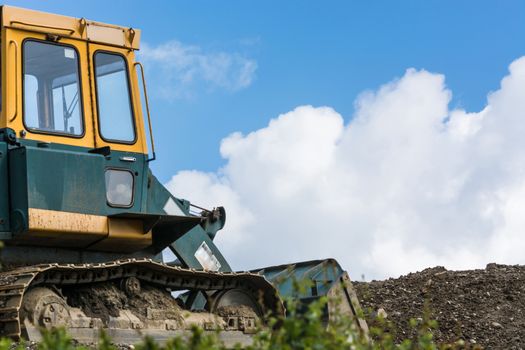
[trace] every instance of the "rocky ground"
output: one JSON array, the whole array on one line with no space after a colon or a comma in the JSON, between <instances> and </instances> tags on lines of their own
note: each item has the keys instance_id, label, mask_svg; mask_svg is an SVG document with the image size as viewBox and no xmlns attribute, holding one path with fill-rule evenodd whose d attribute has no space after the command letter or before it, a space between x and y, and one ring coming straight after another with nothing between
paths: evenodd
<instances>
[{"instance_id":1,"label":"rocky ground","mask_svg":"<svg viewBox=\"0 0 525 350\"><path fill-rule=\"evenodd\" d=\"M374 325L374 316L383 315L391 324L390 329L397 341L414 335L414 331L409 324L410 318L422 322L425 313L439 324L433 332L437 342L451 342L461 339L472 344L476 344L486 349L525 349L525 266L513 266L490 264L483 270L449 271L442 267L431 268L394 279L368 282L354 282L359 299L369 318L369 324Z\"/></svg>"}]
</instances>

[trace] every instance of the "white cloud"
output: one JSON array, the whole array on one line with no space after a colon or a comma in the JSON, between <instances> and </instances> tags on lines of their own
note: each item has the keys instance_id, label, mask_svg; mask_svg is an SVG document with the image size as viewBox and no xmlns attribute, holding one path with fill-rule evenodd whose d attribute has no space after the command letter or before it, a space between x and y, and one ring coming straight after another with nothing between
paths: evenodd
<instances>
[{"instance_id":1,"label":"white cloud","mask_svg":"<svg viewBox=\"0 0 525 350\"><path fill-rule=\"evenodd\" d=\"M229 214L226 227L217 237L219 246L237 270L317 258L334 257L357 279L363 273L369 278L393 276L435 265L444 265L449 268L465 268L480 267L489 262L525 263L525 150L525 57L510 64L510 74L503 79L499 90L489 94L486 108L477 113L448 109L451 93L446 87L442 75L409 69L402 78L385 85L376 91L363 93L355 103L355 116L345 125L342 116L331 108L302 106L271 120L268 126L247 135L235 133L222 140L221 153L227 164L215 174L183 171L174 176L167 185L174 194L208 206L225 205Z\"/></svg>"},{"instance_id":2,"label":"white cloud","mask_svg":"<svg viewBox=\"0 0 525 350\"><path fill-rule=\"evenodd\" d=\"M209 52L196 45L186 45L175 40L156 46L151 46L143 43L139 58L147 63L148 75L152 77L155 82L154 87L161 96L168 99L191 97L197 89L224 89L228 91L236 91L248 87L254 80L257 67L257 62L238 53L220 52Z\"/></svg>"}]
</instances>

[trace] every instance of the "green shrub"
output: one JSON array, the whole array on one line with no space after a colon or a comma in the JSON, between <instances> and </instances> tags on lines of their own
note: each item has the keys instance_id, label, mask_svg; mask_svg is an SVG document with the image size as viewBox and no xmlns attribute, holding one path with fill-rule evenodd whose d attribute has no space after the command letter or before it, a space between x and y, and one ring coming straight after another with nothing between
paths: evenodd
<instances>
[{"instance_id":1,"label":"green shrub","mask_svg":"<svg viewBox=\"0 0 525 350\"><path fill-rule=\"evenodd\" d=\"M297 303L291 300L287 302L288 317L283 319L275 318L270 318L268 327L261 327L255 336L253 344L245 349L250 350L422 350L445 350L480 349L460 341L453 344L436 344L433 340L432 331L437 328L437 323L426 316L421 321L411 320L411 326L417 330L416 335L411 339L407 339L399 344L395 344L386 324L386 320L378 319L370 330L371 342L357 330L349 318L340 315L326 327L322 318L323 309L328 301L325 297L310 304L305 313L299 313ZM177 337L172 339L164 344L159 344L148 336L139 344L134 345L136 350L225 350L225 346L220 342L218 334L208 333L197 327L193 327L187 337ZM40 350L61 350L86 349L86 347L76 344L68 335L64 329L55 329L50 331L44 329L42 341L36 346ZM101 332L97 349L102 350L117 350L105 332ZM0 350L21 350L26 348L24 344L13 344L9 339L0 339Z\"/></svg>"}]
</instances>

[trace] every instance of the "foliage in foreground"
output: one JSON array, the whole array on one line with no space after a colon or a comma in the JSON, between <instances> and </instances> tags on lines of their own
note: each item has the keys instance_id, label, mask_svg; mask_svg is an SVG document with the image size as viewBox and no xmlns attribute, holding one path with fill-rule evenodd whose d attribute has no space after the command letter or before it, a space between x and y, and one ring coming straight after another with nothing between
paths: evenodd
<instances>
[{"instance_id":1,"label":"foliage in foreground","mask_svg":"<svg viewBox=\"0 0 525 350\"><path fill-rule=\"evenodd\" d=\"M326 298L310 304L304 315L297 312L297 305L292 302L287 303L289 317L284 319L271 319L270 323L271 327L261 328L255 337L254 344L246 348L246 350L371 350L450 350L479 349L461 341L451 344L436 344L433 339L432 330L437 328L437 323L426 318L419 322L412 320L411 324L417 332L414 338L405 340L400 344L394 344L393 337L381 325L386 325L382 318L373 323L379 325L370 329L370 335L374 340L370 341L359 332L352 324L351 320L347 317L339 316L326 327L322 320L323 310L326 304ZM218 333L208 333L195 326L187 337L177 337L164 344L156 343L153 339L146 337L141 343L134 346L135 350L223 350L227 348L219 341ZM64 329L56 329L49 331L43 331L43 341L32 348L42 350L88 350L86 346L76 344L67 334ZM101 332L97 348L101 350L114 350L118 349L104 332ZM0 339L0 350L21 350L26 349L27 344L14 344L8 339ZM273 327L278 323L280 327Z\"/></svg>"}]
</instances>

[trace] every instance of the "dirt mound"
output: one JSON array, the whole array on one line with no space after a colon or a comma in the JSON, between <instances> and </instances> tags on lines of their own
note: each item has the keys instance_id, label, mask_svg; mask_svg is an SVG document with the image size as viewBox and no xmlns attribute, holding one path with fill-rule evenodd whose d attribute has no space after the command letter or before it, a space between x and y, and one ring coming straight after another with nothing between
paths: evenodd
<instances>
[{"instance_id":1,"label":"dirt mound","mask_svg":"<svg viewBox=\"0 0 525 350\"><path fill-rule=\"evenodd\" d=\"M386 319L393 323L391 331L398 342L414 335L414 331L409 325L409 319L423 320L425 311L429 313L430 318L438 322L438 328L433 331L435 340L439 342L451 342L461 339L472 344L477 344L487 349L525 349L525 266L513 266L490 264L484 270L449 271L442 267L431 268L394 279L368 282L354 282L359 299L369 318L369 323L374 324L373 318L378 314L386 315Z\"/></svg>"}]
</instances>

